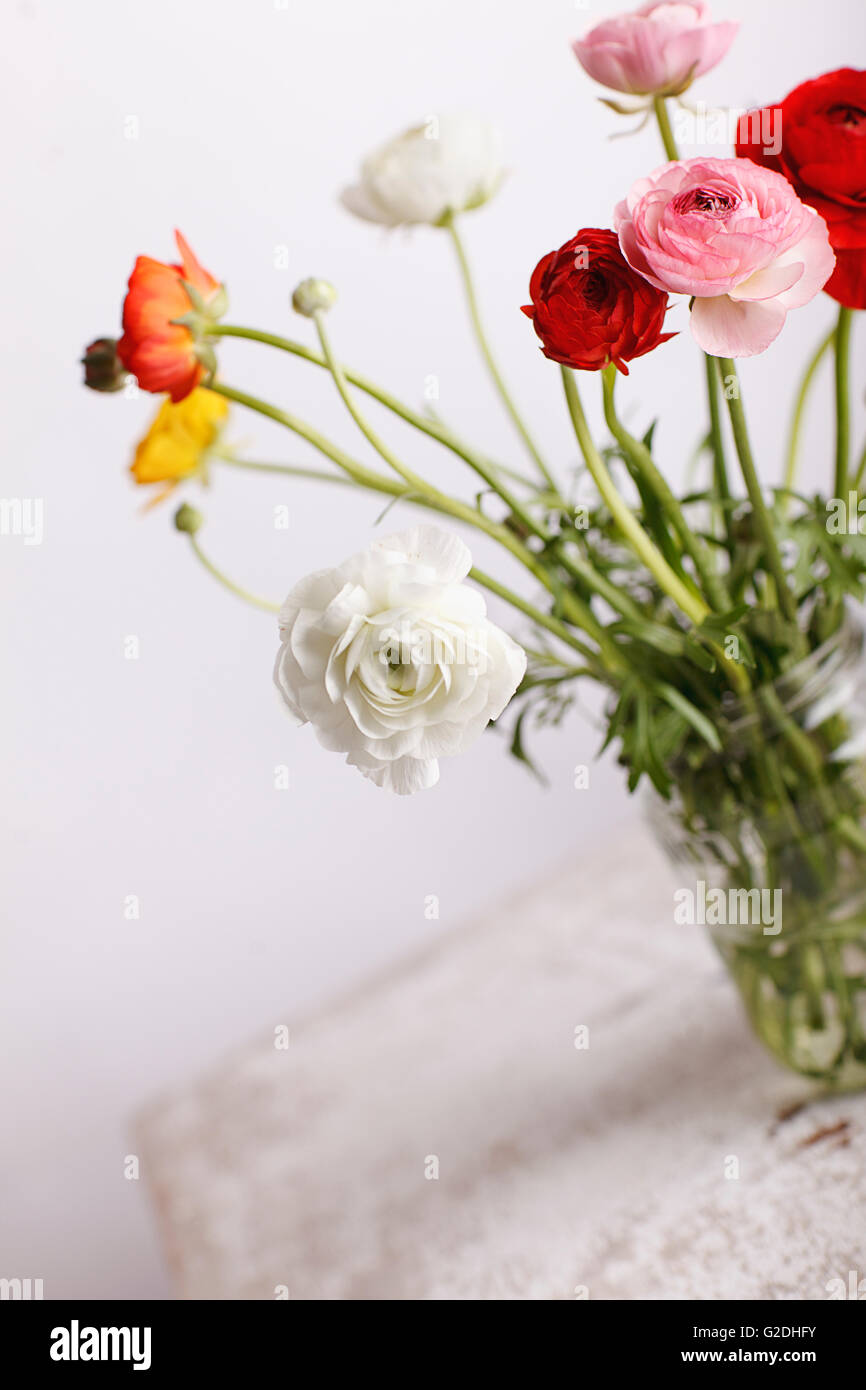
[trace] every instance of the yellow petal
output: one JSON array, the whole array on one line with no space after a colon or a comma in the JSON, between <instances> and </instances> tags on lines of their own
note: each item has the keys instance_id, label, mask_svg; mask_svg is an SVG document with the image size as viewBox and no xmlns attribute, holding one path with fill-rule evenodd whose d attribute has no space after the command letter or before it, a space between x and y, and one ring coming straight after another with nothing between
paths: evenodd
<instances>
[{"instance_id":1,"label":"yellow petal","mask_svg":"<svg viewBox=\"0 0 866 1390\"><path fill-rule=\"evenodd\" d=\"M197 471L208 449L215 443L228 412L228 404L223 397L203 388L198 388L176 405L167 398L163 401L148 431L136 448L130 471L139 485L179 479Z\"/></svg>"}]
</instances>

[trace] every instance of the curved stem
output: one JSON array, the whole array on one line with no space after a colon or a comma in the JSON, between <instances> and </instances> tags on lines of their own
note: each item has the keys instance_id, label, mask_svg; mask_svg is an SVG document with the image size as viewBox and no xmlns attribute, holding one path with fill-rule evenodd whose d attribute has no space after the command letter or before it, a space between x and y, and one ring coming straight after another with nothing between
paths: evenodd
<instances>
[{"instance_id":1,"label":"curved stem","mask_svg":"<svg viewBox=\"0 0 866 1390\"><path fill-rule=\"evenodd\" d=\"M605 678L604 670L599 668L594 653L563 623L542 611L482 571L473 567L468 576L525 615L538 625L546 629L589 661L597 677ZM263 599L251 593L230 579L203 552L195 534L190 533L189 538L193 551L205 569L225 588L249 604L265 611L279 613L281 605ZM287 470L280 466L270 466L276 471L283 472L297 470Z\"/></svg>"},{"instance_id":2,"label":"curved stem","mask_svg":"<svg viewBox=\"0 0 866 1390\"><path fill-rule=\"evenodd\" d=\"M709 610L702 600L686 587L669 565L642 528L616 488L605 464L594 443L585 418L573 372L568 367L562 367L561 371L569 410L577 439L588 468L605 503L615 522L640 559L656 580L663 592L669 596L695 625L699 626L709 614Z\"/></svg>"},{"instance_id":3,"label":"curved stem","mask_svg":"<svg viewBox=\"0 0 866 1390\"><path fill-rule=\"evenodd\" d=\"M398 398L359 373L341 365L341 369L347 381L394 413L400 418L453 452L474 468L480 462L488 468L507 473L530 488L535 486L530 480L483 459L440 421L429 418L408 406ZM229 337L257 342L283 351L326 370L328 365L324 357L301 343L275 334L234 325L216 324L210 331L214 336Z\"/></svg>"},{"instance_id":4,"label":"curved stem","mask_svg":"<svg viewBox=\"0 0 866 1390\"><path fill-rule=\"evenodd\" d=\"M670 123L666 100L663 96L657 95L653 97L653 106L659 131L666 154L669 160L677 160L679 156Z\"/></svg>"},{"instance_id":5,"label":"curved stem","mask_svg":"<svg viewBox=\"0 0 866 1390\"><path fill-rule=\"evenodd\" d=\"M784 487L790 491L794 486L798 458L799 438L806 401L817 370L825 354L836 338L836 330L834 326L821 342L808 363L797 394L789 435L786 453L784 477Z\"/></svg>"},{"instance_id":6,"label":"curved stem","mask_svg":"<svg viewBox=\"0 0 866 1390\"><path fill-rule=\"evenodd\" d=\"M252 606L273 613L278 613L282 606L256 596L231 580L205 555L200 546L195 534L189 533L189 540L193 551L205 569L225 588Z\"/></svg>"},{"instance_id":7,"label":"curved stem","mask_svg":"<svg viewBox=\"0 0 866 1390\"><path fill-rule=\"evenodd\" d=\"M726 393L734 438L741 469L751 504L756 528L762 541L765 563L775 582L778 604L786 619L796 623L796 606L787 581L776 540L772 519L765 503L753 457L741 398L739 380L733 359L719 357L718 362L721 376L733 382L735 388L731 394Z\"/></svg>"},{"instance_id":8,"label":"curved stem","mask_svg":"<svg viewBox=\"0 0 866 1390\"><path fill-rule=\"evenodd\" d=\"M545 567L506 526L490 520L479 511L443 493L409 470L382 444L384 455L410 486L402 486L394 480L360 464L310 426L287 412L220 382L211 382L209 389L285 426L310 442L346 472L352 480L365 488L417 503L470 525L495 539L515 556L552 595L561 599L563 612L571 622L591 635L604 646L606 659L613 668L619 661L616 646L603 630L586 604L575 595L565 591L560 594ZM338 364L331 358L330 366L336 384L354 419L356 411ZM594 661L597 654L582 644L579 650ZM364 420L360 428L381 443Z\"/></svg>"},{"instance_id":9,"label":"curved stem","mask_svg":"<svg viewBox=\"0 0 866 1390\"><path fill-rule=\"evenodd\" d=\"M531 619L535 623L549 631L586 658L596 676L603 680L608 678L603 666L600 666L596 654L577 637L568 626L551 615L543 612L480 569L473 567L469 573L469 577L505 601Z\"/></svg>"},{"instance_id":10,"label":"curved stem","mask_svg":"<svg viewBox=\"0 0 866 1390\"><path fill-rule=\"evenodd\" d=\"M387 485L392 481L359 463L314 428L290 413L220 382L211 381L206 388L279 423L310 443L362 486L367 486L379 491L388 491L400 496L402 490Z\"/></svg>"},{"instance_id":11,"label":"curved stem","mask_svg":"<svg viewBox=\"0 0 866 1390\"><path fill-rule=\"evenodd\" d=\"M477 341L491 377L501 399L518 433L548 486L557 491L556 485L541 456L512 398L492 353L483 327L471 272L465 250L453 216L449 215L443 224L451 236L460 269L470 316Z\"/></svg>"},{"instance_id":12,"label":"curved stem","mask_svg":"<svg viewBox=\"0 0 866 1390\"><path fill-rule=\"evenodd\" d=\"M342 370L333 353L324 323L324 316L320 311L313 315L322 351L341 400L360 431L378 454L413 490L436 499L441 505L457 508L457 513L469 512L474 525L487 519L465 504L457 502L430 484L401 460L371 426L355 403L349 390ZM513 537L509 548L518 547L516 552L522 554L524 547Z\"/></svg>"},{"instance_id":13,"label":"curved stem","mask_svg":"<svg viewBox=\"0 0 866 1390\"><path fill-rule=\"evenodd\" d=\"M319 312L313 316L323 354L345 406L367 440L386 462L420 493L427 491L436 496L441 507L446 498L403 464L373 429L353 400L347 386L345 375L335 357L325 325L323 313ZM599 592L599 586L568 554L557 538L551 535L501 481L493 475L478 458L471 465L506 504L512 515L521 522L527 534L533 535L552 551L561 565L572 577L588 582ZM593 613L590 606L576 595L568 594L565 599L575 621L596 640L604 650L612 665L619 665L619 658L614 645ZM526 563L527 550L521 544L519 557ZM549 589L550 582L547 576L544 581Z\"/></svg>"},{"instance_id":14,"label":"curved stem","mask_svg":"<svg viewBox=\"0 0 866 1390\"><path fill-rule=\"evenodd\" d=\"M434 497L442 510L452 509L452 514L466 520L495 536L556 596L560 597L563 609L574 622L597 641L612 666L619 666L620 660L615 645L595 617L589 605L576 595L564 590L559 596L546 569L506 527L499 523L490 523L481 513L455 501L432 486L402 463L372 428L354 402L333 352L325 326L323 313L313 315L323 352L343 403L367 440L386 462L420 494ZM545 543L553 545L559 561L569 568L569 561L552 539L517 502L509 498L509 503L530 531Z\"/></svg>"},{"instance_id":15,"label":"curved stem","mask_svg":"<svg viewBox=\"0 0 866 1390\"><path fill-rule=\"evenodd\" d=\"M229 466L242 470L267 474L282 475L338 484L342 486L357 486L353 479L343 474L331 473L316 469L293 465L242 459L227 451L211 450L208 459L215 459Z\"/></svg>"},{"instance_id":16,"label":"curved stem","mask_svg":"<svg viewBox=\"0 0 866 1390\"><path fill-rule=\"evenodd\" d=\"M642 615L636 604L582 559L565 553L559 538L550 541L558 559L573 577L583 582L624 616L638 618ZM244 470L327 482L349 487L360 486L355 480L342 474L331 474L313 468L241 459L230 453L216 450L211 455L229 466ZM375 490L390 494L396 499L401 497L420 505L431 505L407 487L382 476L382 482ZM587 630L605 642L604 630L596 623L597 633L587 624ZM514 605L526 611L522 600ZM365 487L371 491L373 483L366 483ZM487 587L497 591L490 582ZM533 608L533 618L539 611Z\"/></svg>"},{"instance_id":17,"label":"curved stem","mask_svg":"<svg viewBox=\"0 0 866 1390\"><path fill-rule=\"evenodd\" d=\"M346 378L333 353L325 326L323 313L317 312L313 317L326 363L331 372L344 403L361 431L384 460L416 486L423 485L417 475L409 472L371 427L353 401L346 387ZM475 457L470 461L473 469L504 502L514 516L519 519L529 534L533 534L546 543L550 539L545 530L507 486L482 459Z\"/></svg>"},{"instance_id":18,"label":"curved stem","mask_svg":"<svg viewBox=\"0 0 866 1390\"><path fill-rule=\"evenodd\" d=\"M835 338L836 451L835 470L835 497L847 500L850 437L849 372L850 345L853 311L844 306L840 306Z\"/></svg>"},{"instance_id":19,"label":"curved stem","mask_svg":"<svg viewBox=\"0 0 866 1390\"><path fill-rule=\"evenodd\" d=\"M572 577L587 581L587 573L579 573L577 564L535 519L532 514L503 481L503 475L511 472L484 459L459 441L440 423L426 420L394 397L357 373L351 372L340 364L339 369L344 383L349 382L393 411L397 415L448 447L465 461L505 503L513 515L520 520L527 533L536 535L545 545L553 545L562 566ZM261 331L234 326L218 325L214 331L224 336L248 339L279 348L329 370L336 364L332 355L331 360L294 341ZM587 608L583 614L582 625L600 640L598 627ZM263 471L272 471L268 466L228 459L240 467L245 466ZM563 503L559 493L555 489L551 500L554 505ZM317 475L310 469L310 476L320 476L334 482L343 480L325 474ZM517 480L533 486L517 474ZM357 423L359 412L355 409L353 416ZM320 322L317 326L321 337L323 327ZM377 442L370 440L381 454Z\"/></svg>"},{"instance_id":20,"label":"curved stem","mask_svg":"<svg viewBox=\"0 0 866 1390\"><path fill-rule=\"evenodd\" d=\"M716 611L726 611L730 606L724 585L716 571L707 547L689 526L679 502L656 465L649 450L643 442L633 437L618 419L615 408L615 388L617 369L611 365L603 370L603 394L605 418L609 428L622 449L645 480L674 529L684 552L690 557L709 603Z\"/></svg>"}]
</instances>

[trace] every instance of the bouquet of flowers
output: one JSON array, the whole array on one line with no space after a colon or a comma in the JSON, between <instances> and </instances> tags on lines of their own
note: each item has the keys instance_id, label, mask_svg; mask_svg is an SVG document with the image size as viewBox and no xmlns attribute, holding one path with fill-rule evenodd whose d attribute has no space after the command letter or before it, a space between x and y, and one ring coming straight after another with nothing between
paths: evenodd
<instances>
[{"instance_id":1,"label":"bouquet of flowers","mask_svg":"<svg viewBox=\"0 0 866 1390\"><path fill-rule=\"evenodd\" d=\"M866 542L858 527L866 454L852 452L849 403L852 313L866 304L866 72L845 68L802 83L780 103L738 115L734 151L721 157L681 158L670 113L696 79L724 58L738 26L714 21L704 0L652 4L594 27L573 49L587 75L617 95L601 98L614 113L656 120L666 162L639 177L612 210L611 227L581 227L532 269L524 313L560 379L581 462L577 471L545 460L509 391L485 334L460 230L461 217L492 199L503 174L498 134L482 119L438 116L406 132L369 156L342 201L358 217L387 227L432 226L452 242L478 344L520 446L522 460L501 461L342 363L327 327L334 286L313 277L297 285L291 303L315 330L315 344L225 322L228 295L179 234L175 264L138 256L124 303L122 338L95 340L83 355L86 385L110 393L130 381L162 398L155 420L134 454L132 477L161 497L221 464L315 475L435 514L295 583L280 610L275 682L290 714L377 785L405 795L435 784L441 759L462 752L507 708L513 711L512 752L525 759L530 724L557 721L583 681L607 691L606 745L615 744L631 790L646 778L658 801L654 820L671 852L701 873L693 894L738 985L758 1035L790 1067L838 1086L866 1083L866 724L859 661L863 635L851 610L866 586ZM700 485L677 496L649 430L640 437L624 425L618 396L646 353L664 350L671 297L680 297L701 359L707 423ZM791 314L822 292L837 306L835 320L808 363L793 406L785 477L769 488L753 455L736 361L769 350ZM336 398L379 460L362 462L296 413L222 380L218 348L226 337L250 340L331 374ZM828 444L827 494L808 497L795 486L799 428L817 367L827 352L835 358L835 436ZM324 456L321 470L252 464L223 442L230 404L275 420ZM467 470L467 495L455 497L418 472L367 419L370 398L462 460ZM483 532L516 558L532 582L520 593L478 568L457 529ZM273 608L224 576L200 546L201 514L185 500L174 516L196 555L227 588L260 607ZM583 410L582 392L600 386L609 439L595 440ZM488 620L485 590L511 606L517 638ZM577 478L591 480L592 500L575 504Z\"/></svg>"}]
</instances>

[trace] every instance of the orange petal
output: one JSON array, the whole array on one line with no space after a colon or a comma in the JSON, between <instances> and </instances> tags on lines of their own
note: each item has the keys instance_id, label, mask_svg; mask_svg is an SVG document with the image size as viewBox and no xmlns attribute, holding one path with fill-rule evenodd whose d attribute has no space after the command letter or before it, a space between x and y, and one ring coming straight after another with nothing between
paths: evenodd
<instances>
[{"instance_id":1,"label":"orange petal","mask_svg":"<svg viewBox=\"0 0 866 1390\"><path fill-rule=\"evenodd\" d=\"M219 287L219 283L200 263L194 254L188 243L179 230L175 230L175 238L181 258L181 270L184 278L190 283L206 298L213 294Z\"/></svg>"}]
</instances>

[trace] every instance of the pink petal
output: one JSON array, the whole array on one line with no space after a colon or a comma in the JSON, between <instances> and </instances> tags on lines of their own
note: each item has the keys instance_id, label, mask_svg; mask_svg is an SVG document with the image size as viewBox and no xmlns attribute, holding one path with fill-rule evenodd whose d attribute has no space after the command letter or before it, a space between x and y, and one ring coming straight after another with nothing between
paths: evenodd
<instances>
[{"instance_id":1,"label":"pink petal","mask_svg":"<svg viewBox=\"0 0 866 1390\"><path fill-rule=\"evenodd\" d=\"M777 300L763 301L735 301L726 295L712 298L697 298L693 304L690 321L692 335L700 347L710 355L721 357L750 357L763 352L778 337L786 318L786 310Z\"/></svg>"},{"instance_id":2,"label":"pink petal","mask_svg":"<svg viewBox=\"0 0 866 1390\"><path fill-rule=\"evenodd\" d=\"M799 243L781 255L778 263L799 262L803 265L802 274L790 289L781 294L780 301L786 309L799 307L810 301L821 289L830 277L834 269L836 258L830 244L827 226L822 217L816 213L806 234Z\"/></svg>"},{"instance_id":3,"label":"pink petal","mask_svg":"<svg viewBox=\"0 0 866 1390\"><path fill-rule=\"evenodd\" d=\"M769 266L755 272L729 291L730 297L736 301L764 301L776 298L792 288L801 278L805 268L802 261L787 261L787 257L780 257Z\"/></svg>"}]
</instances>

